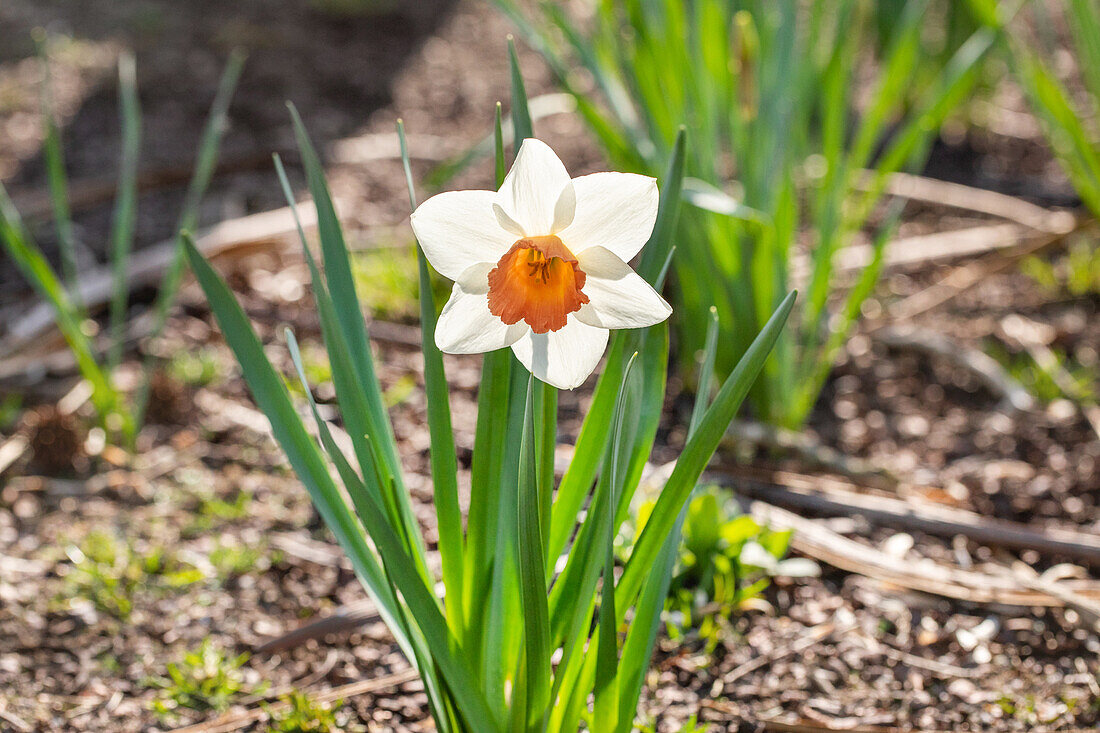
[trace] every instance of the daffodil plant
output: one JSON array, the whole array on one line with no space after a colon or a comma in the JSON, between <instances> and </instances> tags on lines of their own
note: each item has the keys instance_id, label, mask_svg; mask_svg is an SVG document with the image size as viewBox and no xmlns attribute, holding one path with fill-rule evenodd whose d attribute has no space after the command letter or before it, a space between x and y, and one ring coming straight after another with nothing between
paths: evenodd
<instances>
[{"instance_id":1,"label":"daffodil plant","mask_svg":"<svg viewBox=\"0 0 1100 733\"><path fill-rule=\"evenodd\" d=\"M437 729L444 732L628 731L633 725L678 546L683 507L781 330L795 298L788 295L710 402L699 402L680 458L625 563L612 550L657 433L666 382L669 307L657 293L668 266L679 193L683 142L664 181L610 172L572 179L549 147L533 138L523 87L513 58L513 124L519 152L507 176L497 108L497 190L441 193L417 208L406 154L404 158L420 247L421 323L437 542L429 549L413 511L372 359L367 328L354 290L348 254L318 159L296 114L294 119L318 222L323 271L302 239L347 440L324 421L308 388L294 336L287 332L287 344L308 397L317 435L313 437L231 291L191 244L190 262L251 390L284 451L423 684ZM468 502L463 510L442 352L484 353ZM580 386L607 355L565 474L555 482L557 390ZM452 297L437 318L428 263L455 283ZM429 555L438 554L442 585L438 584ZM286 194L292 195L285 174L276 160ZM625 264L641 251L636 272Z\"/></svg>"}]
</instances>

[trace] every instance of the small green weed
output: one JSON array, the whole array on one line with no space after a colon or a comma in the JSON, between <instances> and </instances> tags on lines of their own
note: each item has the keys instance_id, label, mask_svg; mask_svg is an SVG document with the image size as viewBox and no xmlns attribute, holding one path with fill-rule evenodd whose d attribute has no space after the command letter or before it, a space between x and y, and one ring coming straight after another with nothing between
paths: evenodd
<instances>
[{"instance_id":1,"label":"small green weed","mask_svg":"<svg viewBox=\"0 0 1100 733\"><path fill-rule=\"evenodd\" d=\"M165 722L175 718L181 708L199 712L224 712L235 698L242 695L259 693L263 690L247 685L242 668L249 658L247 652L233 658L213 645L210 638L205 638L197 649L187 652L179 663L169 663L166 667L167 677L150 678L146 682L146 686L160 689L157 697L151 704L151 709Z\"/></svg>"},{"instance_id":2,"label":"small green weed","mask_svg":"<svg viewBox=\"0 0 1100 733\"><path fill-rule=\"evenodd\" d=\"M169 375L180 383L192 386L207 386L219 380L223 375L223 370L213 349L203 348L195 351L183 349L177 351L172 355L167 368Z\"/></svg>"},{"instance_id":3,"label":"small green weed","mask_svg":"<svg viewBox=\"0 0 1100 733\"><path fill-rule=\"evenodd\" d=\"M219 543L209 555L209 559L220 579L223 580L244 575L254 571L262 571L270 567L273 558L268 555L266 543L259 547L251 545Z\"/></svg>"},{"instance_id":4,"label":"small green weed","mask_svg":"<svg viewBox=\"0 0 1100 733\"><path fill-rule=\"evenodd\" d=\"M1049 297L1055 298L1067 296L1078 297L1093 294L1100 294L1100 247L1096 247L1096 242L1081 238L1071 244L1064 256L1058 258L1053 261L1037 256L1031 256L1021 263L1021 271L1034 280Z\"/></svg>"},{"instance_id":5,"label":"small green weed","mask_svg":"<svg viewBox=\"0 0 1100 733\"><path fill-rule=\"evenodd\" d=\"M71 546L66 553L74 565L65 576L65 586L62 601L67 602L77 598L89 600L100 610L124 621L128 620L133 610L133 600L138 594L174 592L204 578L203 573L196 567L179 559L173 552L163 547L154 547L140 552L132 545L107 532L95 531L88 534L79 546Z\"/></svg>"},{"instance_id":6,"label":"small green weed","mask_svg":"<svg viewBox=\"0 0 1100 733\"><path fill-rule=\"evenodd\" d=\"M1026 725L1029 729L1063 722L1077 711L1083 701L1079 698L1071 696L1064 692L1060 692L1051 699L1039 699L1033 694L1018 696L1004 694L994 702L1005 717L1014 719Z\"/></svg>"},{"instance_id":7,"label":"small green weed","mask_svg":"<svg viewBox=\"0 0 1100 733\"><path fill-rule=\"evenodd\" d=\"M678 733L707 733L710 729L709 725L705 723L698 723L697 716L692 715L684 724ZM638 733L656 733L657 729L655 721L651 719L641 724L637 728Z\"/></svg>"},{"instance_id":8,"label":"small green weed","mask_svg":"<svg viewBox=\"0 0 1100 733\"><path fill-rule=\"evenodd\" d=\"M296 690L278 699L287 706L280 709L265 705L264 707L270 718L267 729L268 733L334 733L343 729L337 722L336 713L343 705L343 700L329 704L316 702L305 693Z\"/></svg>"},{"instance_id":9,"label":"small green weed","mask_svg":"<svg viewBox=\"0 0 1100 733\"><path fill-rule=\"evenodd\" d=\"M683 542L666 604L669 634L675 639L681 637L688 629L695 628L706 642L707 654L714 650L728 624L728 619L748 600L761 595L776 575L799 577L818 574L815 563L802 559L783 560L789 546L791 534L789 530L775 531L763 526L750 516L742 514L729 492L712 486L698 490L690 502L683 528ZM648 517L653 502L648 502L639 509L639 532Z\"/></svg>"},{"instance_id":10,"label":"small green weed","mask_svg":"<svg viewBox=\"0 0 1100 733\"><path fill-rule=\"evenodd\" d=\"M377 317L388 319L412 319L418 314L418 275L417 262L413 251L408 248L383 247L357 253L352 260L353 273L357 291L366 308Z\"/></svg>"},{"instance_id":11,"label":"small green weed","mask_svg":"<svg viewBox=\"0 0 1100 733\"><path fill-rule=\"evenodd\" d=\"M416 384L415 378L409 374L405 374L396 379L393 384L384 390L383 395L383 400L387 408L392 408L404 402L412 395L415 390Z\"/></svg>"},{"instance_id":12,"label":"small green weed","mask_svg":"<svg viewBox=\"0 0 1100 733\"><path fill-rule=\"evenodd\" d=\"M252 491L240 491L230 500L223 499L212 493L198 495L198 505L191 514L188 523L182 528L183 537L195 537L209 531L215 527L224 523L242 520L249 516L253 497Z\"/></svg>"},{"instance_id":13,"label":"small green weed","mask_svg":"<svg viewBox=\"0 0 1100 733\"><path fill-rule=\"evenodd\" d=\"M419 314L418 294L419 290L418 267L415 251L410 247L390 247L386 246L355 253L351 261L356 291L364 307L376 317L389 320L414 320ZM434 296L445 299L450 290L442 285L442 281L436 279L433 284Z\"/></svg>"}]
</instances>

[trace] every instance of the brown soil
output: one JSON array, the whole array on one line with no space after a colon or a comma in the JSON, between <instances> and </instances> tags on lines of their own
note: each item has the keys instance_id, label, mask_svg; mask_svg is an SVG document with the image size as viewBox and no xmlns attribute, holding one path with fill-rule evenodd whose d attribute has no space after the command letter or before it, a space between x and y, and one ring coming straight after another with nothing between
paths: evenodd
<instances>
[{"instance_id":1,"label":"brown soil","mask_svg":"<svg viewBox=\"0 0 1100 733\"><path fill-rule=\"evenodd\" d=\"M132 460L104 448L70 466L35 467L27 456L0 476L0 731L139 731L164 729L212 716L188 711L164 720L151 709L167 665L206 640L230 654L247 651L305 621L365 597L275 446L257 425L243 385L196 289L190 287L170 325L165 350L207 354L218 377L191 392L166 377L158 378L159 404ZM69 166L76 180L113 175L117 150L112 59L122 43L137 49L146 121L144 165L171 169L188 163L227 49L243 43L252 54L232 110L225 160L202 213L204 223L283 205L265 155L277 149L293 164L292 138L283 99L294 100L329 160L332 185L359 230L356 246L410 242L400 167L393 159L360 164L340 160L338 141L390 130L400 115L411 132L472 144L489 130L493 102L507 97L506 24L480 3L438 1L367 15L334 16L300 0L276 13L264 2L127 2L94 11L58 1L9 0L0 10L0 114L0 176L17 197L43 189L44 173L34 126L36 67L26 62L30 28L42 24L80 39L55 70ZM762 730L770 721L948 731L1095 729L1100 720L1100 638L1073 613L962 604L890 587L825 567L821 579L776 581L760 609L738 614L712 656L697 637L662 645L642 705L660 731L676 731L693 714L716 730ZM1041 524L1054 521L1096 531L1100 491L1100 444L1081 415L1058 400L1013 419L966 373L934 356L883 347L869 327L853 339L811 419L810 430L827 445L882 465L916 486L935 488L953 504L987 515ZM1014 272L992 277L917 322L970 346L998 342L1001 318L1017 312L1055 328L1057 347L1096 368L1100 299L1043 293L1029 278ZM243 669L245 686L271 694L293 686L315 691L408 668L382 624L374 623L272 655L254 654ZM938 148L930 171L1052 204L1073 203L1041 140L980 131ZM419 354L413 348L382 342L378 351L380 376L394 402L391 413L425 534L434 539ZM307 288L258 288L269 272L304 284L301 264L260 257L237 263L230 277L273 354L284 354L277 328L291 323L308 351L320 339ZM133 590L129 612L97 603L79 551L95 533L116 537L118 552L142 558L170 548L164 571ZM338 715L349 729L416 731L432 729L416 682L348 699ZM917 535L904 563L930 557L954 563L1021 560L1043 571L1060 559ZM451 359L448 364L460 460L468 461L476 409L477 359ZM600 168L600 158L574 117L558 114L538 126L576 174ZM171 235L183 187L168 186L142 196L138 243L145 246ZM78 211L77 223L88 261L102 259L110 202ZM945 275L939 267L891 274L877 296L883 306ZM912 207L906 216L914 232L966 224L958 212ZM672 394L658 460L674 456L687 399ZM853 517L832 526L878 547L894 534ZM587 391L563 397L562 442L572 442ZM7 263L0 271L0 306L25 302L25 286ZM545 68L528 52L523 59L532 95L553 90ZM1016 189L1003 161L1015 155L1029 160L1028 185ZM218 548L256 549L237 567L212 562ZM489 169L479 164L452 184L484 187ZM173 588L172 567L201 570L198 579ZM30 414L2 433L35 436ZM761 455L759 464L792 466L791 459ZM42 220L34 228L49 248L51 227ZM740 666L761 657L768 662L750 672Z\"/></svg>"}]
</instances>

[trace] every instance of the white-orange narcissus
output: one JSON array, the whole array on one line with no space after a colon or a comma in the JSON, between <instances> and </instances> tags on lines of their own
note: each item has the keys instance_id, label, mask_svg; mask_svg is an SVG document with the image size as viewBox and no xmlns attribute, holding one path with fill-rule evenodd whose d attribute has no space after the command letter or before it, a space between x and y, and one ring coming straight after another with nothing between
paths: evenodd
<instances>
[{"instance_id":1,"label":"white-orange narcissus","mask_svg":"<svg viewBox=\"0 0 1100 733\"><path fill-rule=\"evenodd\" d=\"M439 194L422 203L412 215L412 226L429 262L443 275L454 280L453 291L438 320L434 339L442 352L456 354L480 353L510 346L521 363L537 378L560 389L574 389L592 373L606 348L610 330L647 327L665 320L672 310L663 298L627 264L649 239L658 211L658 191L654 178L617 172L596 173L572 179L552 149L538 139L525 139L499 191L456 191Z\"/></svg>"}]
</instances>

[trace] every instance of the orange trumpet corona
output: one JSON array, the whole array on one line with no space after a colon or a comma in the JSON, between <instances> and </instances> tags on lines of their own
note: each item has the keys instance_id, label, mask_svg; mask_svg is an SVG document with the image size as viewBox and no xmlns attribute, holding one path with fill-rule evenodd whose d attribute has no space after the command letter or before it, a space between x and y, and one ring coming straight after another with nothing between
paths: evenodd
<instances>
[{"instance_id":1,"label":"orange trumpet corona","mask_svg":"<svg viewBox=\"0 0 1100 733\"><path fill-rule=\"evenodd\" d=\"M578 261L556 235L525 237L517 241L488 274L488 302L490 312L509 325L524 321L538 334L559 330L567 324L567 315L578 310L590 300L582 291L587 276L578 267Z\"/></svg>"}]
</instances>

